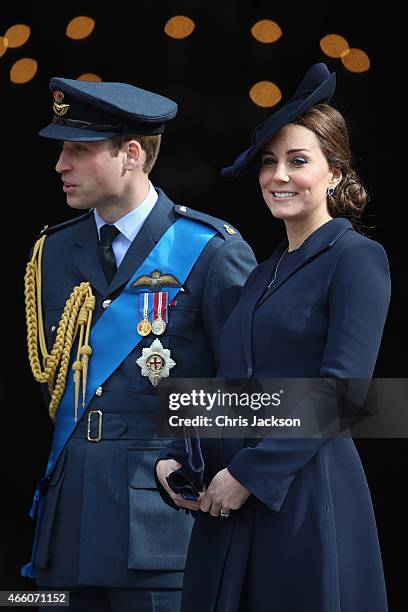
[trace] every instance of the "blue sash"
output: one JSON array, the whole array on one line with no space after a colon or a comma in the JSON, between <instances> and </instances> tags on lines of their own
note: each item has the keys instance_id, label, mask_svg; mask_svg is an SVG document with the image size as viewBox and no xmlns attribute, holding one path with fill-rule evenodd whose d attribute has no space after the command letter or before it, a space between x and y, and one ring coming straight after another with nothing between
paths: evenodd
<instances>
[{"instance_id":1,"label":"blue sash","mask_svg":"<svg viewBox=\"0 0 408 612\"><path fill-rule=\"evenodd\" d=\"M86 406L78 411L78 423L99 386L101 386L135 348L143 338L135 332L139 317L136 300L137 293L132 285L139 276L148 275L155 269L172 273L183 285L199 256L210 239L216 234L216 230L190 219L180 218L164 234L145 260L135 272L120 295L100 317L92 328L90 338L92 353L89 364L86 399ZM33 551L32 560L22 568L22 575L35 579L35 571L33 563L41 515L41 486L50 476L67 441L76 427L73 416L74 410L74 389L73 376L69 376L64 393L57 411L53 441L45 475L36 490L30 512L32 519L38 512L38 520ZM169 304L179 291L177 287L166 288Z\"/></svg>"}]
</instances>

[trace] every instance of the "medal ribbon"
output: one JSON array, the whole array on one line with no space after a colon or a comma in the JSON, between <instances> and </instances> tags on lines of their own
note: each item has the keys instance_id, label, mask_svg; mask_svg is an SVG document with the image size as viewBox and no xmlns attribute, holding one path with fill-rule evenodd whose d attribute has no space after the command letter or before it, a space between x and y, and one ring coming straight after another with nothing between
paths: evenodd
<instances>
[{"instance_id":1,"label":"medal ribbon","mask_svg":"<svg viewBox=\"0 0 408 612\"><path fill-rule=\"evenodd\" d=\"M168 315L167 308L168 300L168 296L167 292L163 292L163 304L162 315L163 319L167 324L168 320Z\"/></svg>"},{"instance_id":2,"label":"medal ribbon","mask_svg":"<svg viewBox=\"0 0 408 612\"><path fill-rule=\"evenodd\" d=\"M163 296L162 292L159 292L158 297L158 311L157 318L162 318L162 296Z\"/></svg>"},{"instance_id":3,"label":"medal ribbon","mask_svg":"<svg viewBox=\"0 0 408 612\"><path fill-rule=\"evenodd\" d=\"M159 292L154 294L153 319L163 319L164 322L167 323L167 292Z\"/></svg>"},{"instance_id":4,"label":"medal ribbon","mask_svg":"<svg viewBox=\"0 0 408 612\"><path fill-rule=\"evenodd\" d=\"M154 294L149 293L145 292L138 295L139 305L139 322L144 319L149 321L149 316L152 311L152 306L154 298Z\"/></svg>"}]
</instances>

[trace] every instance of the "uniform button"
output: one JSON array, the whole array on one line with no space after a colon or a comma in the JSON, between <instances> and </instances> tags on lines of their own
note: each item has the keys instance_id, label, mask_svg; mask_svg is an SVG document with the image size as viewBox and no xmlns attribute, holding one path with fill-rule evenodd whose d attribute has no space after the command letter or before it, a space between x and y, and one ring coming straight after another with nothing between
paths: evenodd
<instances>
[{"instance_id":1,"label":"uniform button","mask_svg":"<svg viewBox=\"0 0 408 612\"><path fill-rule=\"evenodd\" d=\"M112 300L108 299L102 302L102 307L105 309L109 306Z\"/></svg>"},{"instance_id":2,"label":"uniform button","mask_svg":"<svg viewBox=\"0 0 408 612\"><path fill-rule=\"evenodd\" d=\"M95 394L97 396L101 396L103 392L103 390L101 386L99 386L96 391Z\"/></svg>"},{"instance_id":3,"label":"uniform button","mask_svg":"<svg viewBox=\"0 0 408 612\"><path fill-rule=\"evenodd\" d=\"M54 325L52 325L51 330L51 332L54 332L56 330L56 326Z\"/></svg>"},{"instance_id":4,"label":"uniform button","mask_svg":"<svg viewBox=\"0 0 408 612\"><path fill-rule=\"evenodd\" d=\"M179 209L181 212L186 212L187 210L185 206L180 206Z\"/></svg>"}]
</instances>

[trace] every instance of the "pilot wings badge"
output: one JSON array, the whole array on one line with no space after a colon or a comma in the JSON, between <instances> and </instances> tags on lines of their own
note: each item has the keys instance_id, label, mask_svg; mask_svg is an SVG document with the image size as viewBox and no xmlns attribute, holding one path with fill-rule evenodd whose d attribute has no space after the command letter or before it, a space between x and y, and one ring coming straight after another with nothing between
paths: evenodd
<instances>
[{"instance_id":1,"label":"pilot wings badge","mask_svg":"<svg viewBox=\"0 0 408 612\"><path fill-rule=\"evenodd\" d=\"M148 275L142 275L138 277L132 285L134 287L139 287L148 288L153 291L156 291L165 286L181 288L181 284L177 278L170 273L161 274L163 273L159 270L155 270Z\"/></svg>"},{"instance_id":2,"label":"pilot wings badge","mask_svg":"<svg viewBox=\"0 0 408 612\"><path fill-rule=\"evenodd\" d=\"M54 102L53 103L53 107L54 113L58 116L62 116L66 114L69 108L69 104L64 104L62 103L64 99L64 93L59 90L55 90L53 93Z\"/></svg>"},{"instance_id":3,"label":"pilot wings badge","mask_svg":"<svg viewBox=\"0 0 408 612\"><path fill-rule=\"evenodd\" d=\"M148 377L152 385L156 387L161 379L169 377L169 370L177 364L170 356L170 350L163 347L159 339L155 339L149 348L142 348L142 356L137 359L136 362L141 368L141 375Z\"/></svg>"}]
</instances>

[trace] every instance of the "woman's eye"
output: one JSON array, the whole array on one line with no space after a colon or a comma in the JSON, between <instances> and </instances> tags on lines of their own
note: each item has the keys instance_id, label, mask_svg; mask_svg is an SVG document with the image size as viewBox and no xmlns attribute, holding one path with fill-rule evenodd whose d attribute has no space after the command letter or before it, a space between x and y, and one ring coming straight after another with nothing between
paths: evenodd
<instances>
[{"instance_id":1,"label":"woman's eye","mask_svg":"<svg viewBox=\"0 0 408 612\"><path fill-rule=\"evenodd\" d=\"M262 165L267 166L274 165L272 164L276 163L274 159L272 158L263 158L262 161Z\"/></svg>"},{"instance_id":2,"label":"woman's eye","mask_svg":"<svg viewBox=\"0 0 408 612\"><path fill-rule=\"evenodd\" d=\"M306 164L307 162L308 161L301 157L297 157L291 160L293 164L298 166Z\"/></svg>"}]
</instances>

